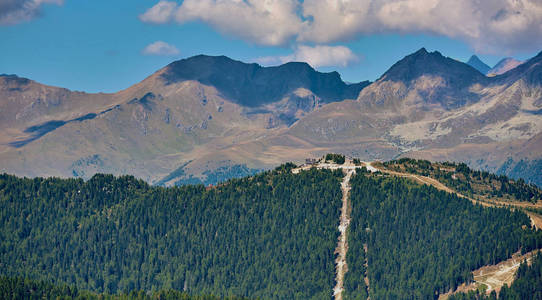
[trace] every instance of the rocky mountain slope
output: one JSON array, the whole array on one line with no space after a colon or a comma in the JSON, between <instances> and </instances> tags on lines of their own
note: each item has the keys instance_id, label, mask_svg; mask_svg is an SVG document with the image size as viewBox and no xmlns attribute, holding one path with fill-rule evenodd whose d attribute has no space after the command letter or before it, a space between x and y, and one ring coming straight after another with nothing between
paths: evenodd
<instances>
[{"instance_id":1,"label":"rocky mountain slope","mask_svg":"<svg viewBox=\"0 0 542 300\"><path fill-rule=\"evenodd\" d=\"M284 161L301 161L305 158L331 152L343 153L367 160L386 159L405 156L438 160L466 161L471 167L500 172L541 184L542 142L542 53L504 74L487 77L469 65L433 52L421 49L396 63L374 83L345 84L336 72L320 74L305 63L289 63L281 66L265 68L255 64L247 64L224 57L197 56L172 63L136 85L114 94L87 94L43 85L14 76L0 76L0 171L29 176L74 176L86 178L97 172L134 175L150 182L168 185L183 183L212 183L234 176L241 176L274 166Z\"/></svg>"}]
</instances>

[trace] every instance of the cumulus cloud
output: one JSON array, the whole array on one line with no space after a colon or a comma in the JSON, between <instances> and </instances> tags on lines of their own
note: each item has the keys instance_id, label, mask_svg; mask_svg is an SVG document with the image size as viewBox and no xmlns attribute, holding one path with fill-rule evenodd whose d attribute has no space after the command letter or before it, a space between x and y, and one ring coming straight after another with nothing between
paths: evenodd
<instances>
[{"instance_id":1,"label":"cumulus cloud","mask_svg":"<svg viewBox=\"0 0 542 300\"><path fill-rule=\"evenodd\" d=\"M509 52L525 50L538 50L542 45L542 0L499 0L483 1L461 0L371 0L360 1L348 0L305 0L303 6L303 15L307 20L303 25L303 29L298 35L298 40L302 41L323 42L332 42L352 40L362 35L377 33L429 33L462 40L469 44L478 51L487 53L496 52Z\"/></svg>"},{"instance_id":2,"label":"cumulus cloud","mask_svg":"<svg viewBox=\"0 0 542 300\"><path fill-rule=\"evenodd\" d=\"M0 0L0 25L12 25L27 21L39 16L41 13L41 6L44 4L51 4L62 5L64 0Z\"/></svg>"},{"instance_id":3,"label":"cumulus cloud","mask_svg":"<svg viewBox=\"0 0 542 300\"><path fill-rule=\"evenodd\" d=\"M359 58L348 48L343 46L316 46L312 47L303 45L299 45L292 54L284 56L269 56L256 59L257 62L263 65L275 65L293 61L302 62L306 62L315 68L330 66L335 66L345 67L352 63L358 62Z\"/></svg>"},{"instance_id":4,"label":"cumulus cloud","mask_svg":"<svg viewBox=\"0 0 542 300\"><path fill-rule=\"evenodd\" d=\"M161 1L139 17L145 22L164 23L173 20L181 24L193 21L203 21L224 34L236 37L261 45L281 45L286 43L290 40L300 31L302 23L296 12L301 4L296 0L184 0L182 4L177 6L174 2Z\"/></svg>"},{"instance_id":5,"label":"cumulus cloud","mask_svg":"<svg viewBox=\"0 0 542 300\"><path fill-rule=\"evenodd\" d=\"M143 49L142 53L146 55L147 55L170 56L179 54L180 52L176 47L165 42L161 41L157 41L148 45Z\"/></svg>"},{"instance_id":6,"label":"cumulus cloud","mask_svg":"<svg viewBox=\"0 0 542 300\"><path fill-rule=\"evenodd\" d=\"M168 22L172 19L177 8L177 3L168 1L159 1L158 3L141 15L139 17L141 21L149 23L154 23L159 24Z\"/></svg>"},{"instance_id":7,"label":"cumulus cloud","mask_svg":"<svg viewBox=\"0 0 542 300\"><path fill-rule=\"evenodd\" d=\"M224 34L243 39L252 43L264 45L288 45L292 42L322 44L355 40L361 36L378 33L427 33L462 40L471 45L476 51L485 53L539 50L542 46L542 0L494 0L488 1L470 0L282 0L184 0L181 5L175 2L161 1L140 17L144 22L162 23L173 21L180 23L195 21L205 22Z\"/></svg>"}]
</instances>

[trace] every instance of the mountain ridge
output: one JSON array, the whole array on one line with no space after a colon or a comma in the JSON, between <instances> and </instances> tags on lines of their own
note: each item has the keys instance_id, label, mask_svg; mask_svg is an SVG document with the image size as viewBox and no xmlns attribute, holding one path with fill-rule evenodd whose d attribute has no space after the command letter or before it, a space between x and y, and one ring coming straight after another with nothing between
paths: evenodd
<instances>
[{"instance_id":1,"label":"mountain ridge","mask_svg":"<svg viewBox=\"0 0 542 300\"><path fill-rule=\"evenodd\" d=\"M176 61L165 67L165 71L161 76L168 84L188 80L196 80L204 84L215 86L227 96L242 105L251 107L278 101L280 96L294 91L298 88L305 88L312 91L325 102L337 101L349 98L354 99L362 88L368 85L367 81L354 84L346 84L340 77L337 71L326 73L318 72L308 64L304 62L289 62L279 66L263 67L255 63L248 64L231 59L225 56L216 56L198 55L189 58ZM293 73L297 77L292 77Z\"/></svg>"},{"instance_id":2,"label":"mountain ridge","mask_svg":"<svg viewBox=\"0 0 542 300\"><path fill-rule=\"evenodd\" d=\"M450 77L455 76L466 75L471 82L476 82L485 80L483 75L478 72L475 72L475 69L468 65L451 58L444 57L439 51L429 52L424 48L422 48L412 54L406 56L390 67L379 79L398 80L408 82L423 75L450 75ZM446 74L449 72L453 72L453 74Z\"/></svg>"},{"instance_id":3,"label":"mountain ridge","mask_svg":"<svg viewBox=\"0 0 542 300\"><path fill-rule=\"evenodd\" d=\"M30 176L51 175L66 177L74 176L88 178L97 172L134 175L150 182L169 184L177 182L214 182L210 178L248 175L255 170L266 169L287 160L300 161L307 157L329 152L339 152L369 160L408 156L469 162L470 166L491 170L504 170L542 183L531 171L521 175L514 166L522 162L536 167L542 154L537 148L541 139L531 139L542 132L542 123L537 115L542 108L540 81L540 54L509 72L493 77L487 77L466 64L423 48L397 62L374 83L345 84L337 72L321 73L304 63L291 63L271 68L236 61L223 56L198 56L174 62L159 70L139 83L114 94L89 94L40 85L31 80L26 87L6 84L6 77L0 77L0 115L4 114L0 124L0 160L4 171ZM33 130L49 124L63 125L33 140ZM25 144L18 148L9 146L12 142ZM475 155L466 155L465 148L470 147ZM481 149L492 150L491 156ZM513 163L508 162L508 157L514 157Z\"/></svg>"}]
</instances>

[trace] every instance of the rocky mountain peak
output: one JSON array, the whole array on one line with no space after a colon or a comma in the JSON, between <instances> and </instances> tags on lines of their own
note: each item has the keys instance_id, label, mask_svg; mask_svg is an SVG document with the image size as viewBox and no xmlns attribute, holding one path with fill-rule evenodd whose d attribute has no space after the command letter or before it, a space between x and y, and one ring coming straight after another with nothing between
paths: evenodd
<instances>
[{"instance_id":1,"label":"rocky mountain peak","mask_svg":"<svg viewBox=\"0 0 542 300\"><path fill-rule=\"evenodd\" d=\"M31 82L30 81L30 80L26 78L23 78L13 74L0 74L0 80L2 80L7 85L25 85ZM1 89L1 85L0 87Z\"/></svg>"},{"instance_id":2,"label":"rocky mountain peak","mask_svg":"<svg viewBox=\"0 0 542 300\"><path fill-rule=\"evenodd\" d=\"M445 57L438 51L430 52L423 48L407 56L393 65L378 81L389 80L397 82L402 82L408 85L413 81L424 75L438 76L443 78L450 87L459 88L464 88L476 83L485 81L486 77L482 74L470 66L466 64L451 58Z\"/></svg>"}]
</instances>

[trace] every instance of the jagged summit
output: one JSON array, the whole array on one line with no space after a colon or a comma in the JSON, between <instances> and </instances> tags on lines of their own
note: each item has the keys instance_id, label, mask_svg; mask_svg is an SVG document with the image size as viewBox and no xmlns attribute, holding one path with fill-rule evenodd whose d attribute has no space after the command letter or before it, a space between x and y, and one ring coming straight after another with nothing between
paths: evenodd
<instances>
[{"instance_id":1,"label":"jagged summit","mask_svg":"<svg viewBox=\"0 0 542 300\"><path fill-rule=\"evenodd\" d=\"M472 55L468 61L467 60L467 64L471 66L482 73L483 74L487 74L490 70L491 68L477 57L476 55Z\"/></svg>"},{"instance_id":2,"label":"jagged summit","mask_svg":"<svg viewBox=\"0 0 542 300\"><path fill-rule=\"evenodd\" d=\"M20 77L14 74L0 74L0 79L4 80L7 83L21 84L20 85L28 84L31 80L26 78Z\"/></svg>"},{"instance_id":3,"label":"jagged summit","mask_svg":"<svg viewBox=\"0 0 542 300\"><path fill-rule=\"evenodd\" d=\"M188 80L196 80L204 84L216 87L220 92L233 101L245 106L257 106L279 100L286 94L294 91L299 88L304 88L311 91L326 103L337 101L347 98L352 99L356 98L360 91L368 82L357 84L346 84L337 72L326 73L318 72L305 62L290 62L279 66L269 67L263 67L255 63L245 63L223 56L215 56L199 55L168 64L162 77L167 84Z\"/></svg>"},{"instance_id":4,"label":"jagged summit","mask_svg":"<svg viewBox=\"0 0 542 300\"><path fill-rule=\"evenodd\" d=\"M443 77L451 85L462 88L477 82L481 82L485 80L485 76L468 65L453 59L443 56L439 51L429 52L424 48L421 49L407 56L393 65L379 80L385 80L400 81L406 84L424 75L433 75Z\"/></svg>"}]
</instances>

